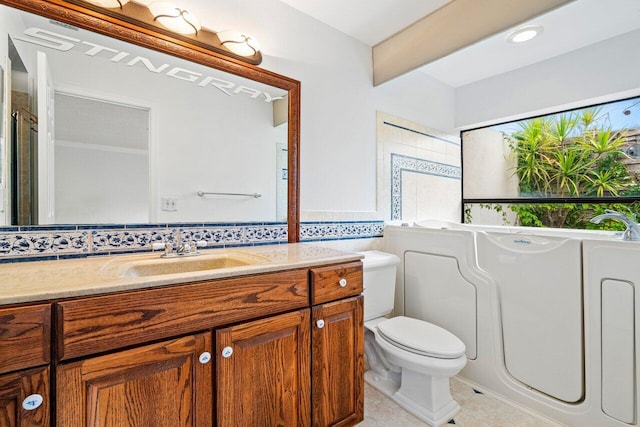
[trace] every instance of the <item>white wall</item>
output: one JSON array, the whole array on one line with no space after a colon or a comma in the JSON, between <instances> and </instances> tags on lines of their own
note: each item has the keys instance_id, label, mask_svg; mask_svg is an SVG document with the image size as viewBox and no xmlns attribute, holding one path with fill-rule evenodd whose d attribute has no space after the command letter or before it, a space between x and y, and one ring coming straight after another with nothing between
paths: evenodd
<instances>
[{"instance_id":1,"label":"white wall","mask_svg":"<svg viewBox=\"0 0 640 427\"><path fill-rule=\"evenodd\" d=\"M1 63L4 67L4 58L8 56L8 45L6 41L8 34L21 30L24 27L18 11L14 9L3 6L0 9L0 58L3 58Z\"/></svg>"},{"instance_id":2,"label":"white wall","mask_svg":"<svg viewBox=\"0 0 640 427\"><path fill-rule=\"evenodd\" d=\"M205 10L193 10L201 16L211 16L227 23L209 23L202 19L204 25L219 29L224 25L244 29L258 38L262 45L264 60L261 67L302 81L301 140L301 207L303 211L361 211L376 212L376 151L375 120L376 110L384 111L436 129L448 131L453 130L453 90L421 73L415 73L376 88L372 87L371 48L275 0L258 2L238 2L234 5L224 2L200 4ZM173 187L169 181L165 186L172 193L163 195L181 198L185 210L196 206L197 200L189 201L184 193ZM180 219L162 212L159 219L170 221ZM262 192L260 189L230 189L226 191ZM95 78L90 74L86 74L85 85ZM215 206L217 212L230 207ZM255 156L263 160L275 157ZM228 162L220 167L229 167ZM254 165L257 171L261 165ZM134 84L127 89L135 89Z\"/></svg>"},{"instance_id":3,"label":"white wall","mask_svg":"<svg viewBox=\"0 0 640 427\"><path fill-rule=\"evenodd\" d=\"M634 55L640 42L640 32L624 35L558 58L468 85L455 90L419 72L413 72L375 88L372 84L371 51L369 47L276 0L240 0L235 1L213 0L194 4L193 10L201 19L204 26L217 30L233 28L243 30L255 36L261 43L264 59L261 67L302 81L301 140L301 207L303 211L376 212L376 148L375 121L376 111L382 111L428 127L451 133L455 130L556 109L560 106L637 90L640 86L640 55Z\"/></svg>"},{"instance_id":4,"label":"white wall","mask_svg":"<svg viewBox=\"0 0 640 427\"><path fill-rule=\"evenodd\" d=\"M372 56L370 47L276 0L251 1L238 0L232 12L224 2L200 4L204 15L215 17L217 21L210 24L213 29L237 25L260 40L264 59L261 67L302 81L301 132L301 208L305 220L305 211L341 211L346 218L349 212L376 212L376 111L382 111L433 128L448 132L454 129L454 90L421 73L413 73L375 88L372 83Z\"/></svg>"},{"instance_id":5,"label":"white wall","mask_svg":"<svg viewBox=\"0 0 640 427\"><path fill-rule=\"evenodd\" d=\"M301 137L301 209L307 211L370 212L369 217L376 217L376 144L375 123L376 111L380 110L435 129L451 132L454 127L453 112L454 90L421 73L413 73L376 88L372 84L371 48L276 0L253 1L241 0L233 2L213 0L209 2L198 2L193 8L204 25L215 30L234 28L244 30L254 35L261 43L264 60L260 67L300 80L302 84ZM184 194L166 181L169 196L183 198ZM192 171L220 165L206 163L192 167ZM181 201L184 209L190 209L197 200L190 200ZM159 219L169 221L180 219L165 212ZM173 135L173 141L191 139ZM179 158L173 156L174 166L179 163ZM85 80L93 79L92 74L86 74ZM228 162L219 167L230 167ZM171 152L170 157L180 153ZM260 190L246 188L251 192Z\"/></svg>"},{"instance_id":6,"label":"white wall","mask_svg":"<svg viewBox=\"0 0 640 427\"><path fill-rule=\"evenodd\" d=\"M469 128L557 111L592 103L603 102L640 94L640 58L638 47L640 43L640 30L618 36L558 57L461 87L456 90L456 127Z\"/></svg>"},{"instance_id":7,"label":"white wall","mask_svg":"<svg viewBox=\"0 0 640 427\"><path fill-rule=\"evenodd\" d=\"M463 135L464 141L463 151L464 161L464 175L471 178L464 181L464 198L491 198L495 197L510 198L519 197L519 183L515 170L517 163L516 157L502 133L489 128L484 128L467 132Z\"/></svg>"}]
</instances>

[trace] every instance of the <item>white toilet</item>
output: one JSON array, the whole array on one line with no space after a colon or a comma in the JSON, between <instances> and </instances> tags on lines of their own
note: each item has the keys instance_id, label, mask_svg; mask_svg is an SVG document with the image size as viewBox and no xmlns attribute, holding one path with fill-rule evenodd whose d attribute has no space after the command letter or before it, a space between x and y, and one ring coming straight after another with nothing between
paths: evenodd
<instances>
[{"instance_id":1,"label":"white toilet","mask_svg":"<svg viewBox=\"0 0 640 427\"><path fill-rule=\"evenodd\" d=\"M397 256L377 251L360 252L364 257L363 262L365 349L369 369L365 374L366 382L391 398L404 408L432 426L439 426L449 421L460 409L459 404L452 398L449 388L449 378L455 375L466 365L465 346L461 340L447 330L427 322L402 316L390 318L384 317L392 312L394 305L396 269L400 261Z\"/></svg>"}]
</instances>

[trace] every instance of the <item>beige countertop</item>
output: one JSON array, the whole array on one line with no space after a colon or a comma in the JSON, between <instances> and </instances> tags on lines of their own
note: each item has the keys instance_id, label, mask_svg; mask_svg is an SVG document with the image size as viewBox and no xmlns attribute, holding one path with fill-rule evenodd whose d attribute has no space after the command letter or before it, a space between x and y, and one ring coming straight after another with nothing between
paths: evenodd
<instances>
[{"instance_id":1,"label":"beige countertop","mask_svg":"<svg viewBox=\"0 0 640 427\"><path fill-rule=\"evenodd\" d=\"M309 244L297 243L291 244L201 250L201 256L176 259L160 259L161 252L91 257L52 261L43 261L0 264L0 305L40 301L155 287L167 285L302 268L320 265L353 261L363 258L361 254L344 252ZM247 265L225 267L212 269L135 277L131 277L133 269L150 265L155 268L178 262L205 262L209 260L232 258L251 263Z\"/></svg>"}]
</instances>

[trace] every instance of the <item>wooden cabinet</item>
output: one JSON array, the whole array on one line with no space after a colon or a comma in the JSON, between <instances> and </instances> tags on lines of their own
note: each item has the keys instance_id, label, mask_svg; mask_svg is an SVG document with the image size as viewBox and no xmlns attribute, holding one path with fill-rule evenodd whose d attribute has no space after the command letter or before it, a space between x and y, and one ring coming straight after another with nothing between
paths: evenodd
<instances>
[{"instance_id":1,"label":"wooden cabinet","mask_svg":"<svg viewBox=\"0 0 640 427\"><path fill-rule=\"evenodd\" d=\"M59 366L57 372L57 425L67 427L122 427L167 427L212 426L212 382L211 337L209 332L177 339L78 361Z\"/></svg>"},{"instance_id":2,"label":"wooden cabinet","mask_svg":"<svg viewBox=\"0 0 640 427\"><path fill-rule=\"evenodd\" d=\"M312 268L310 272L312 315L312 422L314 426L351 426L363 420L364 412L364 351L362 279L362 263L359 261L350 263Z\"/></svg>"},{"instance_id":3,"label":"wooden cabinet","mask_svg":"<svg viewBox=\"0 0 640 427\"><path fill-rule=\"evenodd\" d=\"M49 366L36 368L0 375L0 427L46 427L50 426L49 371Z\"/></svg>"},{"instance_id":4,"label":"wooden cabinet","mask_svg":"<svg viewBox=\"0 0 640 427\"><path fill-rule=\"evenodd\" d=\"M312 316L312 420L314 426L351 426L363 420L364 404L364 385L363 381L364 369L363 296L329 303L313 307Z\"/></svg>"},{"instance_id":5,"label":"wooden cabinet","mask_svg":"<svg viewBox=\"0 0 640 427\"><path fill-rule=\"evenodd\" d=\"M362 421L364 411L363 296L344 298L362 293L362 271L361 262L313 269L310 273L313 301L326 303L312 307L311 318L307 309L218 330L216 335L218 426L350 426ZM311 409L308 401L311 394Z\"/></svg>"},{"instance_id":6,"label":"wooden cabinet","mask_svg":"<svg viewBox=\"0 0 640 427\"><path fill-rule=\"evenodd\" d=\"M0 427L49 427L52 407L56 407L54 425L61 427L135 427L284 426L352 426L363 419L363 352L362 265L360 261L299 269L62 300L44 304L0 309ZM22 409L22 403L31 393L44 396L41 406L33 410ZM49 400L49 378L55 382L55 403ZM57 320L51 332L51 313Z\"/></svg>"},{"instance_id":7,"label":"wooden cabinet","mask_svg":"<svg viewBox=\"0 0 640 427\"><path fill-rule=\"evenodd\" d=\"M233 426L310 426L310 321L309 308L223 329L216 331L217 391L217 423L218 427Z\"/></svg>"},{"instance_id":8,"label":"wooden cabinet","mask_svg":"<svg viewBox=\"0 0 640 427\"><path fill-rule=\"evenodd\" d=\"M0 309L0 427L46 427L50 425L50 372L48 364L50 360L51 320L51 304L46 304Z\"/></svg>"}]
</instances>

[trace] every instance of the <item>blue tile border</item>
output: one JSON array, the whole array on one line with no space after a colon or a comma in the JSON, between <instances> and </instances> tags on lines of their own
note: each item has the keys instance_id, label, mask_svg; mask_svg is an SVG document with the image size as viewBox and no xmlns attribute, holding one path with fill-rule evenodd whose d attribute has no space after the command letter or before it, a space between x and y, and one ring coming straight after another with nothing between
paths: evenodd
<instances>
[{"instance_id":1,"label":"blue tile border","mask_svg":"<svg viewBox=\"0 0 640 427\"><path fill-rule=\"evenodd\" d=\"M173 241L177 239L205 241L208 248L225 247L237 247L287 243L288 237L287 223L281 222L270 222L223 223L128 224L81 225L56 227L52 226L6 227L0 230L0 263L53 260L126 253L146 252L151 251L151 244L156 242ZM385 223L381 220L369 221L323 221L302 222L300 226L300 242L310 242L337 240L345 240L382 237Z\"/></svg>"},{"instance_id":2,"label":"blue tile border","mask_svg":"<svg viewBox=\"0 0 640 427\"><path fill-rule=\"evenodd\" d=\"M62 258L54 255L49 256L29 257L24 257L4 258L0 257L0 264L12 263L17 262L25 262L42 261L57 260ZM82 256L86 258L86 255Z\"/></svg>"},{"instance_id":3,"label":"blue tile border","mask_svg":"<svg viewBox=\"0 0 640 427\"><path fill-rule=\"evenodd\" d=\"M57 230L51 230L46 228L39 231L0 232L0 258L17 257L49 256L54 255L74 253L85 253L89 252L89 237L86 231L69 230L65 229Z\"/></svg>"},{"instance_id":4,"label":"blue tile border","mask_svg":"<svg viewBox=\"0 0 640 427\"><path fill-rule=\"evenodd\" d=\"M100 229L92 231L92 253L119 251L119 250L130 251L150 249L153 243L161 243L167 241L172 241L175 239L176 229L170 228L127 228L123 229Z\"/></svg>"},{"instance_id":5,"label":"blue tile border","mask_svg":"<svg viewBox=\"0 0 640 427\"><path fill-rule=\"evenodd\" d=\"M340 222L324 222L302 223L300 229L300 242L311 241L334 240L342 240L362 238L382 237L384 225L384 221L344 221Z\"/></svg>"},{"instance_id":6,"label":"blue tile border","mask_svg":"<svg viewBox=\"0 0 640 427\"><path fill-rule=\"evenodd\" d=\"M31 225L29 226L19 226L19 231L25 232L28 231L35 231L39 232L44 231L50 231L73 230L77 230L79 226L75 225Z\"/></svg>"},{"instance_id":7,"label":"blue tile border","mask_svg":"<svg viewBox=\"0 0 640 427\"><path fill-rule=\"evenodd\" d=\"M409 172L436 176L448 179L461 179L461 167L457 166L394 153L391 153L391 220L398 220L402 219L402 172Z\"/></svg>"}]
</instances>

